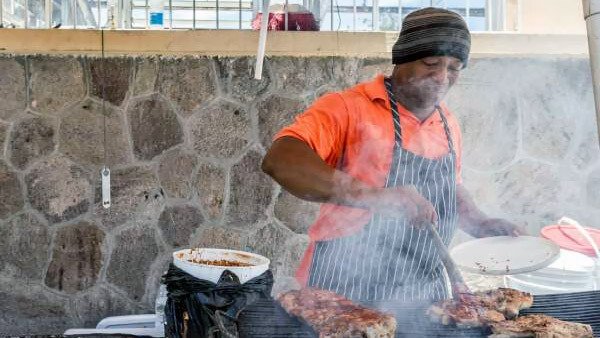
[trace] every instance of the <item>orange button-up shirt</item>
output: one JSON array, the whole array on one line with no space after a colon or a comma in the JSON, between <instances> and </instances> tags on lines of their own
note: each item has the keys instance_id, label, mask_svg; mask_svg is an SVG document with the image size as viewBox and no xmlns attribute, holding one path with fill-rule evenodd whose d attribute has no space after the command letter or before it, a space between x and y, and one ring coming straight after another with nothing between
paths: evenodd
<instances>
[{"instance_id":1,"label":"orange button-up shirt","mask_svg":"<svg viewBox=\"0 0 600 338\"><path fill-rule=\"evenodd\" d=\"M395 141L393 120L382 74L371 81L362 83L342 92L326 94L317 100L304 112L297 116L294 123L282 129L274 138L289 136L297 138L307 143L325 162L374 187L384 187L386 177L390 169ZM306 284L313 253L315 241L326 240L350 235L359 232L371 219L371 211L334 204L324 203L315 222L308 230L310 244L302 260L296 276L302 285ZM438 113L433 113L426 121L421 121L399 103L398 107L402 136L402 147L411 152L424 157L435 159L447 154L449 150L443 123ZM462 138L458 122L452 113L442 104L442 110L447 119L457 158L456 165L457 183L461 183L461 170Z\"/></svg>"}]
</instances>

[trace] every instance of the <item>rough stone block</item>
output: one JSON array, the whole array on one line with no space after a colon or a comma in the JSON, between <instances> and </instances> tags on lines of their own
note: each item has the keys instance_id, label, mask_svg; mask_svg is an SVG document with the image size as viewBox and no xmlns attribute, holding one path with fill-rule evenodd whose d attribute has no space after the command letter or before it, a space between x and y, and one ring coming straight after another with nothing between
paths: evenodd
<instances>
[{"instance_id":1,"label":"rough stone block","mask_svg":"<svg viewBox=\"0 0 600 338\"><path fill-rule=\"evenodd\" d=\"M522 160L509 167L504 171L496 173L490 188L495 190L499 206L501 210L521 221L532 233L536 233L536 226L540 227L541 223L553 221L558 217L557 212L561 209L558 202L565 197L565 192L561 187L561 179L555 167L548 165L528 160Z\"/></svg>"},{"instance_id":2,"label":"rough stone block","mask_svg":"<svg viewBox=\"0 0 600 338\"><path fill-rule=\"evenodd\" d=\"M520 100L519 108L523 113L523 148L531 156L548 161L562 161L570 148L577 130L577 122L582 113L594 111L593 104L589 66L585 59L550 58L534 62L527 59L516 59L507 73L516 75L511 81L516 95ZM578 119L572 118L575 109Z\"/></svg>"},{"instance_id":3,"label":"rough stone block","mask_svg":"<svg viewBox=\"0 0 600 338\"><path fill-rule=\"evenodd\" d=\"M254 68L256 60L254 57L220 57L216 59L216 64L219 70L221 81L228 96L242 103L249 103L253 101L258 97L267 91L271 80L268 68L268 60L264 63L262 79L258 80L254 78Z\"/></svg>"},{"instance_id":4,"label":"rough stone block","mask_svg":"<svg viewBox=\"0 0 600 338\"><path fill-rule=\"evenodd\" d=\"M328 59L328 66L327 64L328 73L326 73L326 79L330 81L330 85L337 90L343 90L351 87L357 84L359 76L360 59L349 57L332 57Z\"/></svg>"},{"instance_id":5,"label":"rough stone block","mask_svg":"<svg viewBox=\"0 0 600 338\"><path fill-rule=\"evenodd\" d=\"M152 308L151 312L154 312L155 302L159 289L161 283L161 279L164 274L168 271L169 265L173 260L172 251L170 250L167 252L160 252L153 264L149 273L146 284L146 292L142 300L141 306L148 306Z\"/></svg>"},{"instance_id":6,"label":"rough stone block","mask_svg":"<svg viewBox=\"0 0 600 338\"><path fill-rule=\"evenodd\" d=\"M566 105L561 97L556 96L556 93L546 92L544 87L544 91L536 95L528 94L527 99L523 99L522 110L526 112L523 116L523 145L524 149L529 155L539 159L557 161L565 158L573 140L576 127L575 120L568 114L574 107L570 105Z\"/></svg>"},{"instance_id":7,"label":"rough stone block","mask_svg":"<svg viewBox=\"0 0 600 338\"><path fill-rule=\"evenodd\" d=\"M16 173L11 170L3 161L0 161L0 200L3 200L0 204L0 219L6 218L20 210L23 207L24 203L21 184Z\"/></svg>"},{"instance_id":8,"label":"rough stone block","mask_svg":"<svg viewBox=\"0 0 600 338\"><path fill-rule=\"evenodd\" d=\"M49 247L51 239L47 226L40 222L33 214L27 213L23 213L14 217L0 226L0 256L3 258L0 261L0 274L3 276L10 276L13 278L29 280L36 282L41 282L49 254Z\"/></svg>"},{"instance_id":9,"label":"rough stone block","mask_svg":"<svg viewBox=\"0 0 600 338\"><path fill-rule=\"evenodd\" d=\"M199 166L197 175L194 181L194 187L198 196L198 202L210 219L218 219L222 213L224 203L224 199L226 180L226 174L223 168L209 163L201 163Z\"/></svg>"},{"instance_id":10,"label":"rough stone block","mask_svg":"<svg viewBox=\"0 0 600 338\"><path fill-rule=\"evenodd\" d=\"M584 111L594 111L594 106L592 73L590 70L590 64L589 59L580 57L566 58L558 56L554 59L546 61L540 60L537 62L550 70L546 72L552 77L541 74L526 74L531 76L534 81L545 81L548 86L558 86L556 94L573 103L578 103L577 107ZM532 64L531 60L524 60L524 63Z\"/></svg>"},{"instance_id":11,"label":"rough stone block","mask_svg":"<svg viewBox=\"0 0 600 338\"><path fill-rule=\"evenodd\" d=\"M250 229L246 226L216 226L212 227L207 227L198 232L190 242L193 248L199 247L228 249L241 250L247 250L247 243Z\"/></svg>"},{"instance_id":12,"label":"rough stone block","mask_svg":"<svg viewBox=\"0 0 600 338\"><path fill-rule=\"evenodd\" d=\"M179 112L184 116L191 115L193 111L213 99L215 96L217 86L213 67L214 67L212 58L201 57L199 58L181 58L175 59L167 58L160 60L158 79L156 85L159 92L163 94L173 102L179 108Z\"/></svg>"},{"instance_id":13,"label":"rough stone block","mask_svg":"<svg viewBox=\"0 0 600 338\"><path fill-rule=\"evenodd\" d=\"M600 150L598 138L598 133L595 114L595 108L594 109L588 110L586 114L582 114L580 122L580 127L576 137L578 141L568 157L566 161L570 161L571 165L580 170L584 171L588 169L600 159Z\"/></svg>"},{"instance_id":14,"label":"rough stone block","mask_svg":"<svg viewBox=\"0 0 600 338\"><path fill-rule=\"evenodd\" d=\"M600 159L600 151L598 139L598 133L594 131L589 131L584 137L582 141L573 153L573 157L572 162L576 167L582 170L585 170L595 163Z\"/></svg>"},{"instance_id":15,"label":"rough stone block","mask_svg":"<svg viewBox=\"0 0 600 338\"><path fill-rule=\"evenodd\" d=\"M463 139L463 160L464 164L478 170L496 170L505 166L515 159L518 147L519 119L516 101L514 97L503 92L495 91L493 86L485 83L465 84L460 83L451 89L447 102L450 110L455 113L460 122ZM487 95L481 95L482 88L486 88Z\"/></svg>"},{"instance_id":16,"label":"rough stone block","mask_svg":"<svg viewBox=\"0 0 600 338\"><path fill-rule=\"evenodd\" d=\"M287 238L286 242L282 245L283 249L274 259L272 263L276 268L277 276L278 279L287 277L294 276L309 243L309 239L307 235L292 235Z\"/></svg>"},{"instance_id":17,"label":"rough stone block","mask_svg":"<svg viewBox=\"0 0 600 338\"><path fill-rule=\"evenodd\" d=\"M0 288L0 321L0 334L14 336L39 335L39 336L56 335L62 334L67 327L74 327L68 315L69 304L67 299L46 291L41 288L38 284L32 284L16 281L9 283L3 282Z\"/></svg>"},{"instance_id":18,"label":"rough stone block","mask_svg":"<svg viewBox=\"0 0 600 338\"><path fill-rule=\"evenodd\" d=\"M251 119L249 113L242 107L226 101L220 100L210 105L202 108L191 117L187 126L191 137L192 146L199 155L218 158L230 158L239 155L249 142L251 129Z\"/></svg>"},{"instance_id":19,"label":"rough stone block","mask_svg":"<svg viewBox=\"0 0 600 338\"><path fill-rule=\"evenodd\" d=\"M497 217L502 213L499 208L498 193L500 192L490 183L495 181L495 176L496 172L485 172L474 170L469 167L463 167L462 171L463 185L469 192L479 208L485 213L490 216Z\"/></svg>"},{"instance_id":20,"label":"rough stone block","mask_svg":"<svg viewBox=\"0 0 600 338\"><path fill-rule=\"evenodd\" d=\"M59 150L79 164L97 167L105 162L104 135L104 124L106 120L106 135L107 165L111 166L124 164L130 161L130 147L124 127L124 118L122 112L105 104L105 116L103 116L101 104L88 100L71 109L62 119L59 134Z\"/></svg>"},{"instance_id":21,"label":"rough stone block","mask_svg":"<svg viewBox=\"0 0 600 338\"><path fill-rule=\"evenodd\" d=\"M312 98L310 101L311 104L318 99L326 94L331 93L338 92L339 88L334 87L330 85L325 85L316 89Z\"/></svg>"},{"instance_id":22,"label":"rough stone block","mask_svg":"<svg viewBox=\"0 0 600 338\"><path fill-rule=\"evenodd\" d=\"M1 57L0 60L0 84L0 102L3 102L0 106L0 120L9 120L14 116L25 110L27 104L26 99L25 70L24 64L25 60L20 57Z\"/></svg>"},{"instance_id":23,"label":"rough stone block","mask_svg":"<svg viewBox=\"0 0 600 338\"><path fill-rule=\"evenodd\" d=\"M276 223L268 223L261 226L251 232L248 238L247 249L251 252L265 256L271 260L270 268L272 269L274 274L278 274L280 270L284 268L283 266L285 259L281 258L289 248L286 245L287 241L293 234L290 230Z\"/></svg>"},{"instance_id":24,"label":"rough stone block","mask_svg":"<svg viewBox=\"0 0 600 338\"><path fill-rule=\"evenodd\" d=\"M318 214L320 207L320 203L309 202L296 197L290 193L282 189L276 202L274 208L274 214L283 224L296 233L306 233L309 227L315 220Z\"/></svg>"},{"instance_id":25,"label":"rough stone block","mask_svg":"<svg viewBox=\"0 0 600 338\"><path fill-rule=\"evenodd\" d=\"M145 292L146 282L152 264L157 256L159 250L154 235L154 230L148 226L136 225L136 226L126 229L116 236L114 248L107 271L107 280L125 291L134 301L140 302Z\"/></svg>"},{"instance_id":26,"label":"rough stone block","mask_svg":"<svg viewBox=\"0 0 600 338\"><path fill-rule=\"evenodd\" d=\"M77 296L73 301L73 307L70 311L73 313L78 324L77 327L85 327L90 328L96 326L100 320L110 316L119 316L146 313L137 308L128 300L121 295L114 292L105 287L92 288L87 292Z\"/></svg>"},{"instance_id":27,"label":"rough stone block","mask_svg":"<svg viewBox=\"0 0 600 338\"><path fill-rule=\"evenodd\" d=\"M586 185L587 189L587 197L588 205L595 208L600 209L600 169L597 169L589 174L588 180Z\"/></svg>"},{"instance_id":28,"label":"rough stone block","mask_svg":"<svg viewBox=\"0 0 600 338\"><path fill-rule=\"evenodd\" d=\"M232 167L231 174L231 190L228 214L228 221L235 223L241 223L252 224L265 217L265 212L266 208L272 201L273 180L261 171L260 166L263 156L255 150L250 150L241 161Z\"/></svg>"},{"instance_id":29,"label":"rough stone block","mask_svg":"<svg viewBox=\"0 0 600 338\"><path fill-rule=\"evenodd\" d=\"M32 104L31 105L33 109L42 113L53 114L57 114L65 107L69 106L83 98L86 93L86 87L83 69L79 58L69 57L40 57L31 58L31 82L30 80Z\"/></svg>"},{"instance_id":30,"label":"rough stone block","mask_svg":"<svg viewBox=\"0 0 600 338\"><path fill-rule=\"evenodd\" d=\"M71 294L87 289L94 286L99 276L99 273L103 263L102 245L105 235L95 224L85 222L68 225L57 230L51 261L46 274L45 283L48 287Z\"/></svg>"},{"instance_id":31,"label":"rough stone block","mask_svg":"<svg viewBox=\"0 0 600 338\"><path fill-rule=\"evenodd\" d=\"M375 78L378 74L382 74L386 76L391 75L394 66L389 58L378 58L374 59L366 59L359 65L358 72L358 82L369 81Z\"/></svg>"},{"instance_id":32,"label":"rough stone block","mask_svg":"<svg viewBox=\"0 0 600 338\"><path fill-rule=\"evenodd\" d=\"M138 58L133 61L134 72L133 87L133 96L143 95L148 94L154 92L155 87L158 74L158 68L159 64L157 59L153 58Z\"/></svg>"},{"instance_id":33,"label":"rough stone block","mask_svg":"<svg viewBox=\"0 0 600 338\"><path fill-rule=\"evenodd\" d=\"M5 146L8 133L8 130L10 125L8 123L0 122L0 158L4 158L5 156L4 151L5 153Z\"/></svg>"},{"instance_id":34,"label":"rough stone block","mask_svg":"<svg viewBox=\"0 0 600 338\"><path fill-rule=\"evenodd\" d=\"M101 204L101 191L99 185L96 187L95 206L94 212L96 217L102 220L105 227L113 228L131 220L146 221L155 221L160 213L164 204L164 195L156 177L150 167L129 167L111 171L111 207L108 209L104 209Z\"/></svg>"},{"instance_id":35,"label":"rough stone block","mask_svg":"<svg viewBox=\"0 0 600 338\"><path fill-rule=\"evenodd\" d=\"M306 104L302 101L275 95L267 98L259 103L257 106L259 121L259 126L261 141L265 147L269 147L272 143L272 137L284 127L292 123L295 117L306 109Z\"/></svg>"},{"instance_id":36,"label":"rough stone block","mask_svg":"<svg viewBox=\"0 0 600 338\"><path fill-rule=\"evenodd\" d=\"M32 206L43 214L50 222L54 223L66 221L74 218L88 211L90 206L91 188L91 184L81 168L77 166L63 156L53 156L43 161L36 163L25 177L29 200Z\"/></svg>"},{"instance_id":37,"label":"rough stone block","mask_svg":"<svg viewBox=\"0 0 600 338\"><path fill-rule=\"evenodd\" d=\"M90 90L91 94L101 99L102 98L116 106L120 106L125 98L129 90L129 81L132 69L130 58L95 58L89 60L90 73L91 77L90 86Z\"/></svg>"},{"instance_id":38,"label":"rough stone block","mask_svg":"<svg viewBox=\"0 0 600 338\"><path fill-rule=\"evenodd\" d=\"M30 116L16 122L9 136L9 142L8 155L11 162L15 166L20 169L25 169L27 166L54 151L55 145L55 132L53 124L51 120L39 117Z\"/></svg>"},{"instance_id":39,"label":"rough stone block","mask_svg":"<svg viewBox=\"0 0 600 338\"><path fill-rule=\"evenodd\" d=\"M168 103L159 98L159 96L155 95L151 97L139 100L130 106L127 111L133 142L133 148L135 156L142 160L149 160L183 141L183 131L175 113L173 112Z\"/></svg>"},{"instance_id":40,"label":"rough stone block","mask_svg":"<svg viewBox=\"0 0 600 338\"><path fill-rule=\"evenodd\" d=\"M191 236L204 221L203 217L198 209L192 206L186 205L180 206L166 207L160 216L158 223L158 226L162 234L163 239L171 246L175 248L177 247L188 246Z\"/></svg>"},{"instance_id":41,"label":"rough stone block","mask_svg":"<svg viewBox=\"0 0 600 338\"><path fill-rule=\"evenodd\" d=\"M188 153L180 149L174 149L164 154L160 160L158 170L158 175L162 186L169 197L174 198L182 198L187 199L192 196L192 174L197 163L196 156Z\"/></svg>"},{"instance_id":42,"label":"rough stone block","mask_svg":"<svg viewBox=\"0 0 600 338\"><path fill-rule=\"evenodd\" d=\"M306 93L329 82L330 68L331 58L327 57L294 58L288 57L274 57L269 60L270 67L273 73L278 75L274 79L274 87L290 94L299 94Z\"/></svg>"}]
</instances>

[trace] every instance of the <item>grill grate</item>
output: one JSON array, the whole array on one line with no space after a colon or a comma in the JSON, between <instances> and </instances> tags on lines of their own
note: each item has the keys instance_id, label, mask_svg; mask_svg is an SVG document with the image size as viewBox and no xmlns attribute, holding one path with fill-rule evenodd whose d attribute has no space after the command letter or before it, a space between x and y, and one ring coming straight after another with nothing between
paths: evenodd
<instances>
[{"instance_id":1,"label":"grill grate","mask_svg":"<svg viewBox=\"0 0 600 338\"><path fill-rule=\"evenodd\" d=\"M298 320L287 315L281 307L272 300L261 300L250 306L240 314L239 323L239 329L240 337L266 337L278 338L291 337L296 338L315 337L314 331ZM535 296L533 308L522 311L522 314L545 314L564 320L590 324L594 331L596 337L600 337L600 291ZM395 313L397 321L397 337L484 337L490 333L485 330L476 328L470 329L459 329L430 322L424 314L425 304L401 305L385 304L378 307Z\"/></svg>"}]
</instances>

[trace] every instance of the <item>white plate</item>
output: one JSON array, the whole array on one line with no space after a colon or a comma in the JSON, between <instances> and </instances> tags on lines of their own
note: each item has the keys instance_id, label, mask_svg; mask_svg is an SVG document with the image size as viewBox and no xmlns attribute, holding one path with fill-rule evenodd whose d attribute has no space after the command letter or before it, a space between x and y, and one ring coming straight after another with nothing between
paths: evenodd
<instances>
[{"instance_id":1,"label":"white plate","mask_svg":"<svg viewBox=\"0 0 600 338\"><path fill-rule=\"evenodd\" d=\"M546 267L558 258L560 248L554 243L541 237L523 236L516 237L504 236L496 236L477 239L460 244L453 248L451 252L452 257L460 268L470 272L488 275L504 275L525 273L537 270Z\"/></svg>"}]
</instances>

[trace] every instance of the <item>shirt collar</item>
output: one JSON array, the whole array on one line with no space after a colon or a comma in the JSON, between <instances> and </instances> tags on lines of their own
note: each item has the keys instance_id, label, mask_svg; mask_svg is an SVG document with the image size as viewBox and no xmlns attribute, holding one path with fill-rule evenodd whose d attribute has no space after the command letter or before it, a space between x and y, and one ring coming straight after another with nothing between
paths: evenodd
<instances>
[{"instance_id":1,"label":"shirt collar","mask_svg":"<svg viewBox=\"0 0 600 338\"><path fill-rule=\"evenodd\" d=\"M384 82L384 75L380 74L371 81L366 83L365 84L364 90L367 95L371 101L375 101L376 99L380 99L385 101L387 106L389 102L387 93Z\"/></svg>"}]
</instances>

